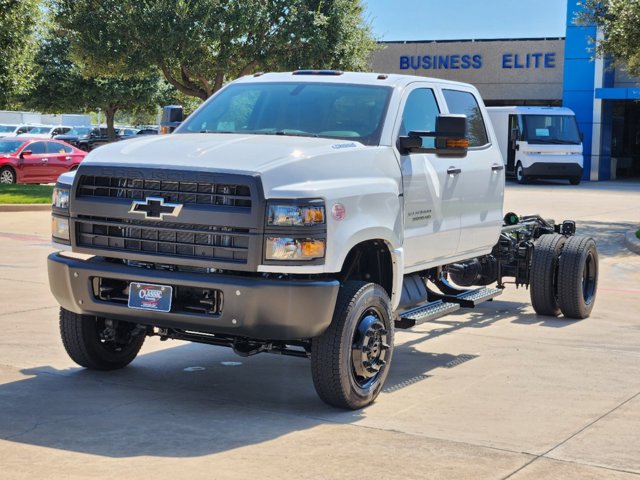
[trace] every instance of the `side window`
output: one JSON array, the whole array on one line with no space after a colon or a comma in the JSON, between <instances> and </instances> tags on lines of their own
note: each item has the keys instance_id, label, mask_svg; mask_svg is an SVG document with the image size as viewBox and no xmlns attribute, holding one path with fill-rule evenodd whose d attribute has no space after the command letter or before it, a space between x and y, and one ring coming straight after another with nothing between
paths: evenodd
<instances>
[{"instance_id":1,"label":"side window","mask_svg":"<svg viewBox=\"0 0 640 480\"><path fill-rule=\"evenodd\" d=\"M46 149L46 145L45 142L35 142L26 147L26 149L31 150L33 155L41 154L45 154L47 153Z\"/></svg>"},{"instance_id":2,"label":"side window","mask_svg":"<svg viewBox=\"0 0 640 480\"><path fill-rule=\"evenodd\" d=\"M66 146L60 143L54 142L47 142L47 147L48 153L57 154L63 154L68 153Z\"/></svg>"},{"instance_id":3,"label":"side window","mask_svg":"<svg viewBox=\"0 0 640 480\"><path fill-rule=\"evenodd\" d=\"M408 97L404 108L400 130L400 135L403 136L412 131L435 131L436 123L436 117L440 112L432 89L425 88L417 89L411 92ZM427 148L434 146L434 139L426 137L423 140L423 146Z\"/></svg>"},{"instance_id":4,"label":"side window","mask_svg":"<svg viewBox=\"0 0 640 480\"><path fill-rule=\"evenodd\" d=\"M463 114L467 116L467 128L469 139L469 147L475 147L482 146L488 144L488 139L483 117L476 99L471 93L462 91L444 89L443 93L451 114Z\"/></svg>"}]
</instances>

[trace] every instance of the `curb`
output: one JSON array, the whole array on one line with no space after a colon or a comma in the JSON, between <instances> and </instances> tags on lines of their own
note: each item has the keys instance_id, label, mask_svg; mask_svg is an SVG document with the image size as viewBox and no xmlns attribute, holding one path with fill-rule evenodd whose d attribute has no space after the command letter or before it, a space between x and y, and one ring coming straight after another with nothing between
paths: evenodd
<instances>
[{"instance_id":1,"label":"curb","mask_svg":"<svg viewBox=\"0 0 640 480\"><path fill-rule=\"evenodd\" d=\"M0 204L0 212L12 212L45 211L51 211L51 204L47 203L48 204Z\"/></svg>"},{"instance_id":2,"label":"curb","mask_svg":"<svg viewBox=\"0 0 640 480\"><path fill-rule=\"evenodd\" d=\"M640 255L640 240L636 236L635 231L630 231L625 234L625 244L628 249L633 252Z\"/></svg>"}]
</instances>

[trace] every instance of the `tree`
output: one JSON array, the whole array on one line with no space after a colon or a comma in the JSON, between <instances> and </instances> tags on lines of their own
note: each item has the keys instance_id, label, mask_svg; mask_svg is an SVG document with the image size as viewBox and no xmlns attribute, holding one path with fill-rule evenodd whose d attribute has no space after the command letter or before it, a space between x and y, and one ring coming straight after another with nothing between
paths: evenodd
<instances>
[{"instance_id":1,"label":"tree","mask_svg":"<svg viewBox=\"0 0 640 480\"><path fill-rule=\"evenodd\" d=\"M39 72L34 80L35 88L29 95L24 96L22 101L25 106L48 113L59 113L65 111L89 111L99 107L105 114L109 137L115 138L114 118L117 111L121 109L132 111L153 111L157 106L157 95L161 92L159 76L152 74L141 77L133 77L125 78L118 76L86 77L69 57L69 42L68 37L54 34L44 41L36 57Z\"/></svg>"},{"instance_id":2,"label":"tree","mask_svg":"<svg viewBox=\"0 0 640 480\"><path fill-rule=\"evenodd\" d=\"M100 0L52 0L51 8L62 27L68 31L73 56L86 72L96 75L118 74L128 76L151 70L161 71L167 81L182 93L205 99L221 88L225 81L261 70L281 70L312 68L363 70L367 68L367 60L376 45L369 26L363 19L363 8L359 0Z\"/></svg>"},{"instance_id":3,"label":"tree","mask_svg":"<svg viewBox=\"0 0 640 480\"><path fill-rule=\"evenodd\" d=\"M30 89L31 81L35 72L35 66L33 62L37 49L37 27L40 23L40 17L39 0L0 0L0 53L2 57L0 64L0 108L10 107L15 96L26 93Z\"/></svg>"},{"instance_id":4,"label":"tree","mask_svg":"<svg viewBox=\"0 0 640 480\"><path fill-rule=\"evenodd\" d=\"M633 76L640 76L640 0L584 0L582 4L584 10L578 14L576 18L577 23L583 25L596 24L601 28L604 34L603 38L598 40L596 44L596 55L602 56L607 54L611 56L616 66L622 66Z\"/></svg>"}]
</instances>

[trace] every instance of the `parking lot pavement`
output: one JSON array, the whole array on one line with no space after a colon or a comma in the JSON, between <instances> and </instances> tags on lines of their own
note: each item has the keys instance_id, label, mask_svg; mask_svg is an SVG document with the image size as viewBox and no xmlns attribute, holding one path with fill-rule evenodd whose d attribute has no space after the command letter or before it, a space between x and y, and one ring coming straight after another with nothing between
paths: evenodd
<instances>
[{"instance_id":1,"label":"parking lot pavement","mask_svg":"<svg viewBox=\"0 0 640 480\"><path fill-rule=\"evenodd\" d=\"M65 355L58 336L56 302L50 294L44 261L49 251L49 220L47 212L0 213L0 290L2 294L0 352L0 478L249 478L357 478L367 474L376 478L531 479L547 478L612 479L639 478L640 466L640 257L624 248L624 232L640 224L640 184L611 182L576 186L549 183L525 186L508 184L504 210L578 221L578 229L595 237L600 251L600 288L592 317L582 322L535 316L525 289L508 288L503 295L473 311L449 316L397 334L396 351L386 388L374 405L357 412L338 411L325 405L315 396L307 360L270 355L242 358L223 348L148 339L140 356L128 368L115 372L93 372L80 369Z\"/></svg>"}]
</instances>

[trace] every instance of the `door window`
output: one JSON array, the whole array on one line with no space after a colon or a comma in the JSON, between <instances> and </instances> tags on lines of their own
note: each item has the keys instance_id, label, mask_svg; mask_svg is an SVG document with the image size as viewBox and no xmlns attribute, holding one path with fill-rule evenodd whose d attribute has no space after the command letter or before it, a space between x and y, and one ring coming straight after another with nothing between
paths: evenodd
<instances>
[{"instance_id":1,"label":"door window","mask_svg":"<svg viewBox=\"0 0 640 480\"><path fill-rule=\"evenodd\" d=\"M71 147L68 147L61 143L53 142L46 142L47 144L47 150L49 153L56 154L60 154L71 153L72 151Z\"/></svg>"},{"instance_id":2,"label":"door window","mask_svg":"<svg viewBox=\"0 0 640 480\"><path fill-rule=\"evenodd\" d=\"M437 117L440 112L432 89L422 88L413 91L409 94L404 108L400 130L400 136L405 136L412 131L427 131L431 132L435 131ZM435 140L434 138L422 137L423 148L433 148Z\"/></svg>"},{"instance_id":3,"label":"door window","mask_svg":"<svg viewBox=\"0 0 640 480\"><path fill-rule=\"evenodd\" d=\"M467 116L467 132L470 147L478 147L488 144L488 139L484 122L480 108L476 99L472 93L463 91L443 89L443 93L449 109L449 112L453 114L463 114Z\"/></svg>"},{"instance_id":4,"label":"door window","mask_svg":"<svg viewBox=\"0 0 640 480\"><path fill-rule=\"evenodd\" d=\"M43 154L47 154L46 146L45 142L34 142L26 147L26 150L31 150L33 155Z\"/></svg>"}]
</instances>

